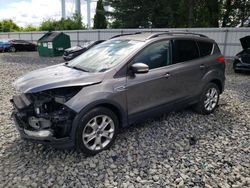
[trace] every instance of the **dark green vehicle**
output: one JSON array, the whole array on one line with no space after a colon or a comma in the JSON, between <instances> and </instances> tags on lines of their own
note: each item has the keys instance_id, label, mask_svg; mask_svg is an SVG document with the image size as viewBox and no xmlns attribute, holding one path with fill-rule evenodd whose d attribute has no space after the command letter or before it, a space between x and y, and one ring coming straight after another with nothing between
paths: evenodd
<instances>
[{"instance_id":1,"label":"dark green vehicle","mask_svg":"<svg viewBox=\"0 0 250 188\"><path fill-rule=\"evenodd\" d=\"M115 37L92 48L69 62L34 71L18 79L14 84L15 88L23 94L13 97L14 110L13 116L22 138L40 142L46 144L51 144L57 147L71 147L75 146L88 154L95 154L110 147L113 143L120 128L156 115L180 108L191 106L200 114L210 114L216 109L220 94L224 91L225 73L225 61L215 41L202 35L190 33L162 32L160 33L148 33L134 34Z\"/></svg>"}]
</instances>

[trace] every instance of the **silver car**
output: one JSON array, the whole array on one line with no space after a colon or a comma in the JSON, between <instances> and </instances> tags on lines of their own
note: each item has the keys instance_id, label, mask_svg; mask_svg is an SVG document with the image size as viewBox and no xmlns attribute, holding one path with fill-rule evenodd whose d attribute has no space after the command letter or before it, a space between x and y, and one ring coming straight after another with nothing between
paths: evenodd
<instances>
[{"instance_id":1,"label":"silver car","mask_svg":"<svg viewBox=\"0 0 250 188\"><path fill-rule=\"evenodd\" d=\"M92 155L110 147L116 138L119 128L127 126L150 117L188 106L192 106L200 114L210 114L216 109L220 94L224 91L225 73L225 60L220 51L216 42L203 35L189 33L167 32L159 33L141 33L118 36L97 45L76 58L69 62L45 68L31 72L15 81L14 86L21 94L13 97L11 101L14 107L13 116L17 128L22 138L46 144L50 144L60 148L77 147L87 154Z\"/></svg>"}]
</instances>

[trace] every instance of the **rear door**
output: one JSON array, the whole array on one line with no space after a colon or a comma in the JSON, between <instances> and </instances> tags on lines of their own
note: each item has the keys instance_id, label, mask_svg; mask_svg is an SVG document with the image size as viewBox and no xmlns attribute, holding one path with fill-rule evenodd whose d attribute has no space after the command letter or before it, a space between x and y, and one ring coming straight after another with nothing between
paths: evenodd
<instances>
[{"instance_id":1,"label":"rear door","mask_svg":"<svg viewBox=\"0 0 250 188\"><path fill-rule=\"evenodd\" d=\"M181 94L183 99L188 99L196 96L200 94L202 88L202 84L201 81L206 71L205 68L206 68L204 62L200 58L198 46L195 40L191 39L176 39L172 42L174 42L174 59L175 69L172 74L174 74L177 79L178 77L179 83L178 87L182 87L182 92Z\"/></svg>"},{"instance_id":2,"label":"rear door","mask_svg":"<svg viewBox=\"0 0 250 188\"><path fill-rule=\"evenodd\" d=\"M26 51L30 51L30 47L31 49L30 44L28 41L21 40L20 43L22 47L22 50Z\"/></svg>"}]
</instances>

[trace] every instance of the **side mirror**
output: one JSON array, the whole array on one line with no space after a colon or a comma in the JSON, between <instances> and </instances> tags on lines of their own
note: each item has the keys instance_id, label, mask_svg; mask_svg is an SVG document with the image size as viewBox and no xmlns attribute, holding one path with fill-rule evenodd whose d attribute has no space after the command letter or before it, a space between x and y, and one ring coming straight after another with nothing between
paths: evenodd
<instances>
[{"instance_id":1,"label":"side mirror","mask_svg":"<svg viewBox=\"0 0 250 188\"><path fill-rule=\"evenodd\" d=\"M143 63L136 63L131 66L131 71L132 69L133 73L138 74L148 73L149 72L149 68L148 65L147 65Z\"/></svg>"}]
</instances>

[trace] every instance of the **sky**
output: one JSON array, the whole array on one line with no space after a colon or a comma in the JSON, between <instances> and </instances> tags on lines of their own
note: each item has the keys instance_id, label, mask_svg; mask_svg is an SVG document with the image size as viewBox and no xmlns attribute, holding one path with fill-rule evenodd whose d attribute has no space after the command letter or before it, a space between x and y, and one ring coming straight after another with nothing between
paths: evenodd
<instances>
[{"instance_id":1,"label":"sky","mask_svg":"<svg viewBox=\"0 0 250 188\"><path fill-rule=\"evenodd\" d=\"M19 26L24 27L30 24L37 26L39 26L42 21L49 18L58 19L62 18L61 17L61 0L0 0L0 20L5 19L13 19L15 23L17 23ZM66 6L66 15L67 17L72 16L75 10L74 0L65 0ZM83 18L83 22L86 26L87 24L87 16L86 12L87 12L85 0L81 0L81 11ZM91 13L92 21L94 16L96 7L96 2L97 1L93 0L94 2L91 3Z\"/></svg>"}]
</instances>

